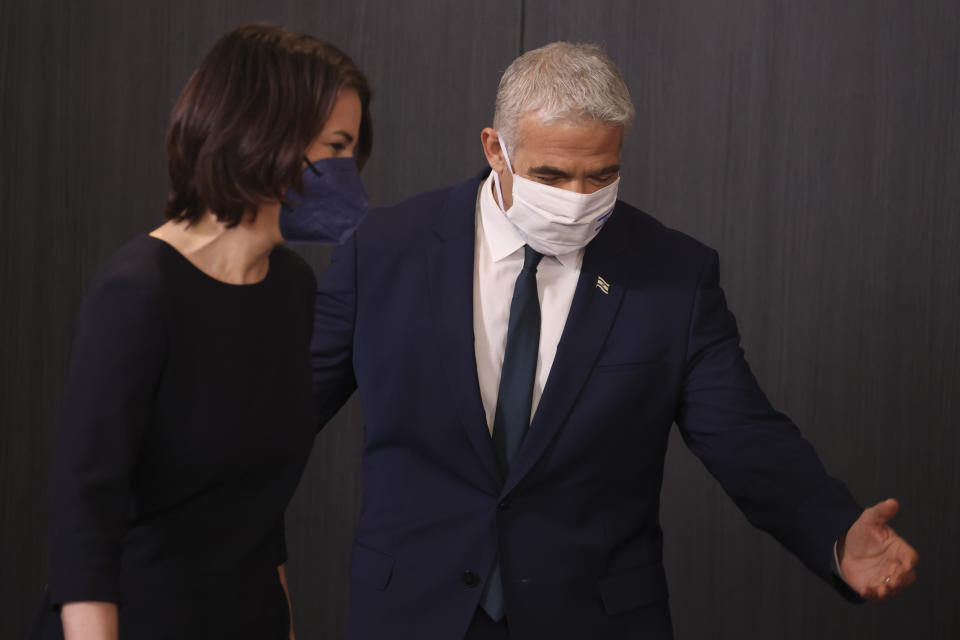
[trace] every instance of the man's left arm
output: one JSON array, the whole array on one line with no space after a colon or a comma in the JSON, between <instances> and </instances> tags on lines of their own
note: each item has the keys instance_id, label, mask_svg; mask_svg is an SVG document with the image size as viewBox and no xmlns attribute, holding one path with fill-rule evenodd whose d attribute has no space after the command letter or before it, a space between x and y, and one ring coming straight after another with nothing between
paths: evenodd
<instances>
[{"instance_id":1,"label":"man's left arm","mask_svg":"<svg viewBox=\"0 0 960 640\"><path fill-rule=\"evenodd\" d=\"M843 579L860 597L883 600L915 580L916 552L887 524L896 512L895 501L886 501L864 511L841 482L828 475L811 445L788 418L772 408L745 361L736 325L719 284L719 270L717 253L710 250L703 267L690 322L682 393L676 420L687 446L699 457L754 526L770 533L803 561L805 565L830 583L836 580L833 564L835 547Z\"/></svg>"}]
</instances>

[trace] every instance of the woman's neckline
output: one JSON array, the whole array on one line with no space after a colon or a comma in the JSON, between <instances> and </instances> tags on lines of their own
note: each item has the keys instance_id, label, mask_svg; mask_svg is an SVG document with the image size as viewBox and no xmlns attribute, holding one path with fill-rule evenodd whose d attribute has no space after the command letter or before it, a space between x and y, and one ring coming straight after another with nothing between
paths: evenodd
<instances>
[{"instance_id":1,"label":"woman's neckline","mask_svg":"<svg viewBox=\"0 0 960 640\"><path fill-rule=\"evenodd\" d=\"M145 237L161 244L174 254L192 270L211 282L226 288L239 289L248 289L260 287L267 283L271 278L274 271L273 258L273 251L269 254L267 271L263 278L255 282L241 284L228 282L214 276L202 269L168 241L148 233Z\"/></svg>"}]
</instances>

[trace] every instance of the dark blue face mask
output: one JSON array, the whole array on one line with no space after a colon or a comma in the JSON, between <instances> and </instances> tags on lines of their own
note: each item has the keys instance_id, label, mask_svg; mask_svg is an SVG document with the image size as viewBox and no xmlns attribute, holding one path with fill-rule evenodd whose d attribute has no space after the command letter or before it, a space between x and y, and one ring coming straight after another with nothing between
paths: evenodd
<instances>
[{"instance_id":1,"label":"dark blue face mask","mask_svg":"<svg viewBox=\"0 0 960 640\"><path fill-rule=\"evenodd\" d=\"M283 197L290 203L282 206L279 218L280 231L286 241L342 244L359 225L368 210L368 200L361 182L357 166L354 158L329 158L307 163L303 170L302 193L289 188Z\"/></svg>"}]
</instances>

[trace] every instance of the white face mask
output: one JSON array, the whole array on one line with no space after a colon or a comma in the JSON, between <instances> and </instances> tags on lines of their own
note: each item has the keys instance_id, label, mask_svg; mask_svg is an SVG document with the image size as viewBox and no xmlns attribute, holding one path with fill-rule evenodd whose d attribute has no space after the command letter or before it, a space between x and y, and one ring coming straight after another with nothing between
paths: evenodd
<instances>
[{"instance_id":1,"label":"white face mask","mask_svg":"<svg viewBox=\"0 0 960 640\"><path fill-rule=\"evenodd\" d=\"M493 175L500 207L510 221L524 238L527 244L540 253L551 256L563 255L583 248L596 236L615 206L620 180L619 176L613 183L591 194L582 194L539 183L522 177L514 173L507 151L505 141L500 136L500 144L507 166L513 177L512 195L513 201L510 210L505 210L498 173L494 170Z\"/></svg>"}]
</instances>

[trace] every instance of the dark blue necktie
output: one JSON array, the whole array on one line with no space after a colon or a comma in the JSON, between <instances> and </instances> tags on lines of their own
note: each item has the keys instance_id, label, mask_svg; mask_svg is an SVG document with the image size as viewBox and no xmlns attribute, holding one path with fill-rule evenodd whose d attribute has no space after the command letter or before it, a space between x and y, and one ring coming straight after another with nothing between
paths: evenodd
<instances>
[{"instance_id":1,"label":"dark blue necktie","mask_svg":"<svg viewBox=\"0 0 960 640\"><path fill-rule=\"evenodd\" d=\"M529 427L531 416L533 387L538 357L541 319L536 277L537 267L543 255L525 245L524 265L516 280L510 311L506 345L500 381L492 435L495 449L502 474L506 478L512 461ZM498 621L504 617L504 595L498 560L494 566L480 605L493 620Z\"/></svg>"}]
</instances>

